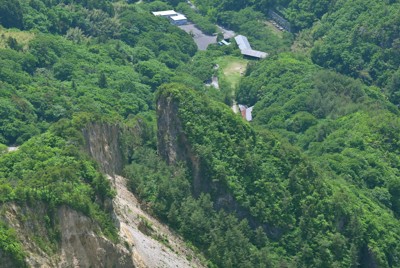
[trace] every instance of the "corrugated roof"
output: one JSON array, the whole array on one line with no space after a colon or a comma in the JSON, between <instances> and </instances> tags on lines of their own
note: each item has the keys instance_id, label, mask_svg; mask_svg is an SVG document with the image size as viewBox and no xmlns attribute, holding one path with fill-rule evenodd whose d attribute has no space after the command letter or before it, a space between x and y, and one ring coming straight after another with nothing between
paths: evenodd
<instances>
[{"instance_id":1,"label":"corrugated roof","mask_svg":"<svg viewBox=\"0 0 400 268\"><path fill-rule=\"evenodd\" d=\"M246 50L241 50L241 54L248 56L259 58L266 58L268 54L264 52L259 51L250 49L244 49Z\"/></svg>"},{"instance_id":2,"label":"corrugated roof","mask_svg":"<svg viewBox=\"0 0 400 268\"><path fill-rule=\"evenodd\" d=\"M248 121L252 121L252 114L253 108L254 106L247 108L246 111L246 120Z\"/></svg>"},{"instance_id":3,"label":"corrugated roof","mask_svg":"<svg viewBox=\"0 0 400 268\"><path fill-rule=\"evenodd\" d=\"M235 41L236 41L238 45L240 50L251 50L251 47L249 42L247 38L248 37L246 37L242 35L239 35L235 37Z\"/></svg>"},{"instance_id":4,"label":"corrugated roof","mask_svg":"<svg viewBox=\"0 0 400 268\"><path fill-rule=\"evenodd\" d=\"M165 10L167 11L162 11L152 12L153 15L158 16L175 16L179 14L176 11L172 10Z\"/></svg>"},{"instance_id":5,"label":"corrugated roof","mask_svg":"<svg viewBox=\"0 0 400 268\"><path fill-rule=\"evenodd\" d=\"M246 37L242 35L239 35L235 37L235 41L237 42L238 46L241 51L241 54L244 55L259 58L265 58L269 55L267 53L255 50L252 49L247 37Z\"/></svg>"}]
</instances>

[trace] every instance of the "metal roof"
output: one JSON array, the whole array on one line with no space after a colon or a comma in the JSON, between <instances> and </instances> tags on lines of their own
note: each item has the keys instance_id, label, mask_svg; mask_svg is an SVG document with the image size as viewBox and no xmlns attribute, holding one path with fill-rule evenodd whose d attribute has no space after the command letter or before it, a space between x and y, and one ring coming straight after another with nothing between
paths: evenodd
<instances>
[{"instance_id":1,"label":"metal roof","mask_svg":"<svg viewBox=\"0 0 400 268\"><path fill-rule=\"evenodd\" d=\"M167 11L162 11L152 12L153 15L158 16L175 16L179 14L173 10L165 10Z\"/></svg>"},{"instance_id":2,"label":"metal roof","mask_svg":"<svg viewBox=\"0 0 400 268\"><path fill-rule=\"evenodd\" d=\"M248 121L252 121L252 114L253 108L254 106L247 108L246 111L246 120Z\"/></svg>"},{"instance_id":3,"label":"metal roof","mask_svg":"<svg viewBox=\"0 0 400 268\"><path fill-rule=\"evenodd\" d=\"M267 53L255 50L249 49L243 49L245 50L241 50L241 54L243 55L259 58L265 58L269 55Z\"/></svg>"},{"instance_id":4,"label":"metal roof","mask_svg":"<svg viewBox=\"0 0 400 268\"><path fill-rule=\"evenodd\" d=\"M235 37L235 41L236 41L238 45L240 50L251 50L251 47L249 42L247 38L248 37L246 37L242 35L238 35Z\"/></svg>"},{"instance_id":5,"label":"metal roof","mask_svg":"<svg viewBox=\"0 0 400 268\"><path fill-rule=\"evenodd\" d=\"M269 55L267 53L255 50L252 49L247 37L246 37L242 35L239 35L235 37L235 41L237 42L238 46L241 51L241 54L244 55L259 58L265 58Z\"/></svg>"}]
</instances>

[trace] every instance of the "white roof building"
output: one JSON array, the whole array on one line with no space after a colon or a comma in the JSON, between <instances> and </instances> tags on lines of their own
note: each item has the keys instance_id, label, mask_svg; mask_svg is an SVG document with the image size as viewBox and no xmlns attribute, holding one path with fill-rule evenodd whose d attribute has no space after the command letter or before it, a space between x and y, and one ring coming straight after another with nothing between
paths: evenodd
<instances>
[{"instance_id":1,"label":"white roof building","mask_svg":"<svg viewBox=\"0 0 400 268\"><path fill-rule=\"evenodd\" d=\"M178 21L187 20L187 19L184 15L180 14L179 15L173 16L170 17L170 19L174 21Z\"/></svg>"},{"instance_id":2,"label":"white roof building","mask_svg":"<svg viewBox=\"0 0 400 268\"><path fill-rule=\"evenodd\" d=\"M176 16L179 14L176 11L172 10L167 10L165 11L161 11L153 12L151 13L155 16L159 16L168 17Z\"/></svg>"},{"instance_id":3,"label":"white roof building","mask_svg":"<svg viewBox=\"0 0 400 268\"><path fill-rule=\"evenodd\" d=\"M238 106L239 108L239 112L240 110L243 119L246 119L246 121L252 121L252 115L253 107L255 106L249 107L248 107L244 105L239 104Z\"/></svg>"}]
</instances>

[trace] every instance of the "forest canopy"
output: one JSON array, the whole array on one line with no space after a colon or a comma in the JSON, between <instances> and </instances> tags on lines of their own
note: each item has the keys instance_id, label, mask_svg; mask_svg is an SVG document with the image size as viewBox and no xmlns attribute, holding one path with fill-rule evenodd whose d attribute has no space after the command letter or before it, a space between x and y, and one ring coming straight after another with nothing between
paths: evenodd
<instances>
[{"instance_id":1,"label":"forest canopy","mask_svg":"<svg viewBox=\"0 0 400 268\"><path fill-rule=\"evenodd\" d=\"M115 242L120 239L109 204L116 194L100 163L88 155L84 132L93 124L118 127L118 148L121 154L120 173L127 178L130 190L137 195L144 207L205 256L208 267L400 267L400 123L398 106L400 102L400 3L396 1L263 0L259 1L224 0L184 1L0 0L0 255L11 259L15 267L25 267L29 249L22 243L28 238L49 256L60 251L60 231L55 212L64 205L92 219L97 232ZM223 35L218 25L247 36L253 48L268 52L267 59L257 60L243 57L233 39L228 47L212 43L206 51L198 51L192 35L171 24L167 19L153 16L151 10L174 9L183 13L204 32L221 40ZM35 224L47 226L43 237L26 237L10 224L5 212L13 205L33 211L42 206L46 212ZM238 103L253 108L253 121L247 122L228 106ZM280 30L270 16L271 10L290 23L291 32ZM169 161L162 149L178 147L178 161ZM218 88L210 84L218 78ZM177 136L171 136L167 131L175 131Z\"/></svg>"}]
</instances>

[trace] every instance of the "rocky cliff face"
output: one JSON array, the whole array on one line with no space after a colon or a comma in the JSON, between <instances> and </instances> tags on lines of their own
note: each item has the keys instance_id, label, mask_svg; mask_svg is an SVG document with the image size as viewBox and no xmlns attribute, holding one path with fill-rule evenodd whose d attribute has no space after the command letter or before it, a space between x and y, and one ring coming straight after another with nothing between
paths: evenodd
<instances>
[{"instance_id":1,"label":"rocky cliff face","mask_svg":"<svg viewBox=\"0 0 400 268\"><path fill-rule=\"evenodd\" d=\"M118 195L112 200L107 200L105 205L110 209L119 232L119 242L111 241L102 235L99 226L90 218L68 207L64 206L51 210L45 203L39 201L28 205L9 203L1 207L5 211L0 220L14 230L26 253L26 261L29 267L132 267L203 267L194 252L186 248L185 244L181 239L170 232L168 228L153 218L140 208L140 203L128 189L124 178L116 175L121 173L124 165L129 155L126 151L131 150L136 142L140 144L140 123L137 127L122 129L118 124L100 123L90 123L82 130L85 141L85 148L89 155L97 161L101 170L107 174ZM15 268L14 261L0 251L0 267ZM133 134L128 141L122 139L129 133Z\"/></svg>"},{"instance_id":2,"label":"rocky cliff face","mask_svg":"<svg viewBox=\"0 0 400 268\"><path fill-rule=\"evenodd\" d=\"M183 130L178 111L179 107L179 101L172 96L165 95L161 95L157 102L158 147L158 153L167 163L172 164L179 162L185 163L191 172L192 180L192 187L194 195L198 196L201 192L209 193L213 200L214 209L223 209L226 211L234 213L241 219L247 219L251 227L256 228L260 226L273 238L278 238L282 233L280 229L266 224L261 224L256 218L251 215L249 211L241 206L229 191L227 186L219 182L212 181L207 178L207 167L202 162L200 157L193 150Z\"/></svg>"},{"instance_id":3,"label":"rocky cliff face","mask_svg":"<svg viewBox=\"0 0 400 268\"><path fill-rule=\"evenodd\" d=\"M188 142L182 127L178 114L178 104L172 98L162 97L157 101L157 122L158 130L157 134L158 138L158 154L169 164L175 164L178 162L182 162L186 163L192 172L193 182L193 190L196 195L202 192L206 192L210 190L208 184L202 183L201 174L201 164L200 160L192 150Z\"/></svg>"},{"instance_id":4,"label":"rocky cliff face","mask_svg":"<svg viewBox=\"0 0 400 268\"><path fill-rule=\"evenodd\" d=\"M122 267L135 267L130 251L121 244L115 244L97 232L100 228L91 219L80 213L67 207L63 206L53 213L49 213L45 204L36 203L34 207L12 204L7 206L4 220L11 227L16 230L19 237L27 254L27 264L31 267ZM13 267L12 262L2 262L0 267ZM49 220L49 214L55 224L51 227L48 226ZM52 241L48 238L54 235L58 237L57 241Z\"/></svg>"},{"instance_id":5,"label":"rocky cliff face","mask_svg":"<svg viewBox=\"0 0 400 268\"><path fill-rule=\"evenodd\" d=\"M135 264L132 258L130 250L120 244L116 244L104 237L99 235L95 232L96 228L92 220L75 211L65 207L61 207L58 212L58 215L60 223L61 235L61 252L60 261L57 266L60 267L120 267L122 268L135 267Z\"/></svg>"},{"instance_id":6,"label":"rocky cliff face","mask_svg":"<svg viewBox=\"0 0 400 268\"><path fill-rule=\"evenodd\" d=\"M124 162L121 145L121 129L118 124L100 123L90 123L82 130L85 141L85 148L89 155L93 157L100 165L103 172L107 174L121 174L123 168Z\"/></svg>"}]
</instances>

